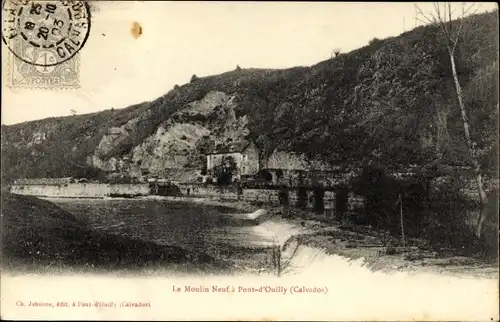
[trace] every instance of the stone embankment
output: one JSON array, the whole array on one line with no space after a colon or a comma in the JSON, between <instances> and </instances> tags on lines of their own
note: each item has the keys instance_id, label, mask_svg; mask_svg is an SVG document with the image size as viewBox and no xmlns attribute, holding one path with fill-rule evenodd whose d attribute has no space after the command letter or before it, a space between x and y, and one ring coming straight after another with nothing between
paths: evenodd
<instances>
[{"instance_id":1,"label":"stone embankment","mask_svg":"<svg viewBox=\"0 0 500 322\"><path fill-rule=\"evenodd\" d=\"M10 193L43 197L66 198L89 198L122 197L144 196L150 194L150 189L148 184L114 184L92 183L69 183L71 184L53 185L36 184L26 185L12 185L10 189Z\"/></svg>"},{"instance_id":2,"label":"stone embankment","mask_svg":"<svg viewBox=\"0 0 500 322\"><path fill-rule=\"evenodd\" d=\"M51 198L98 198L121 197L129 198L145 196L153 196L152 189L148 183L124 184L84 183L67 183L65 184L15 184L10 187L10 192L17 194ZM234 189L222 189L216 186L192 185L179 185L179 188L173 197L189 197L190 200L199 198L207 200L216 200L222 202L256 202L272 206L280 206L279 190L254 188L250 189L243 189L239 195ZM324 197L324 208L328 211L334 208L334 193L330 191L326 191ZM307 209L312 209L314 206L314 191L307 191L305 196ZM291 190L289 193L289 200L291 206L298 202L298 197L296 191Z\"/></svg>"}]
</instances>

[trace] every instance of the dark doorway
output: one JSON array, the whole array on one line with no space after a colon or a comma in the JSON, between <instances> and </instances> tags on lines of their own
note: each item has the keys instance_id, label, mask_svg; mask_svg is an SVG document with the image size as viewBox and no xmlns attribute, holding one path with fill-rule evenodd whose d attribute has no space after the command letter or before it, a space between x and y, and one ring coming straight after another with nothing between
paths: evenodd
<instances>
[{"instance_id":1,"label":"dark doorway","mask_svg":"<svg viewBox=\"0 0 500 322\"><path fill-rule=\"evenodd\" d=\"M335 204L336 218L340 220L348 210L348 194L349 192L347 187L343 186L336 191L335 200Z\"/></svg>"},{"instance_id":2,"label":"dark doorway","mask_svg":"<svg viewBox=\"0 0 500 322\"><path fill-rule=\"evenodd\" d=\"M259 174L259 178L266 181L271 182L272 182L273 178L272 174L268 171L266 170L262 170Z\"/></svg>"},{"instance_id":3,"label":"dark doorway","mask_svg":"<svg viewBox=\"0 0 500 322\"><path fill-rule=\"evenodd\" d=\"M325 193L324 189L320 188L318 188L314 190L314 210L315 212L320 214L324 212L325 207L324 206L324 197Z\"/></svg>"},{"instance_id":4,"label":"dark doorway","mask_svg":"<svg viewBox=\"0 0 500 322\"><path fill-rule=\"evenodd\" d=\"M288 190L284 189L281 189L279 193L279 197L280 205L286 207L290 206L289 205L289 195Z\"/></svg>"},{"instance_id":5,"label":"dark doorway","mask_svg":"<svg viewBox=\"0 0 500 322\"><path fill-rule=\"evenodd\" d=\"M305 209L307 206L308 201L307 196L307 190L303 187L299 187L297 191L297 208L301 209Z\"/></svg>"}]
</instances>

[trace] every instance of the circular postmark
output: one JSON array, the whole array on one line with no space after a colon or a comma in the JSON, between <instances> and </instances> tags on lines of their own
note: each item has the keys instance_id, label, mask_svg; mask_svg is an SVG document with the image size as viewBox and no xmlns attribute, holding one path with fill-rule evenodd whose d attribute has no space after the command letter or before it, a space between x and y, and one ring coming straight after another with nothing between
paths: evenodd
<instances>
[{"instance_id":1,"label":"circular postmark","mask_svg":"<svg viewBox=\"0 0 500 322\"><path fill-rule=\"evenodd\" d=\"M84 45L88 37L90 29L90 10L88 5L85 1L65 0L51 1L29 0L4 0L2 4L2 18L3 22L2 31L2 39L12 53L21 60L32 65L44 67L56 66L72 58ZM37 51L37 55L32 55L33 49Z\"/></svg>"}]
</instances>

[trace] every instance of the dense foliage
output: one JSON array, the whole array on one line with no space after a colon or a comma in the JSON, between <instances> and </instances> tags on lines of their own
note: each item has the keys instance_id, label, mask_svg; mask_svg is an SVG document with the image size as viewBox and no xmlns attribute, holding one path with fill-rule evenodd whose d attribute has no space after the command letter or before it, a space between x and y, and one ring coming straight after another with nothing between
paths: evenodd
<instances>
[{"instance_id":1,"label":"dense foliage","mask_svg":"<svg viewBox=\"0 0 500 322\"><path fill-rule=\"evenodd\" d=\"M227 156L222 158L219 163L212 168L210 172L211 176L216 179L217 184L221 186L226 186L232 183L234 175L237 175L238 169L235 159L231 156Z\"/></svg>"}]
</instances>

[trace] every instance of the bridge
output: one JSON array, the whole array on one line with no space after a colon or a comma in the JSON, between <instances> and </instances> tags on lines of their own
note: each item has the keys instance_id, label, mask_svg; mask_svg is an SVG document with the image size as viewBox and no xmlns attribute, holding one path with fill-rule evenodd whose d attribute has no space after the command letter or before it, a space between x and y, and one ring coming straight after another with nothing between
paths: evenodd
<instances>
[{"instance_id":1,"label":"bridge","mask_svg":"<svg viewBox=\"0 0 500 322\"><path fill-rule=\"evenodd\" d=\"M311 208L318 213L322 213L327 209L347 210L348 204L350 180L352 176L348 173L337 171L289 171L284 173L277 169L267 169L256 176L243 177L227 185L221 185L201 183L175 183L174 185L179 186L181 195L196 197L208 197L232 200L243 200L268 202L285 207L296 207L300 209Z\"/></svg>"}]
</instances>

